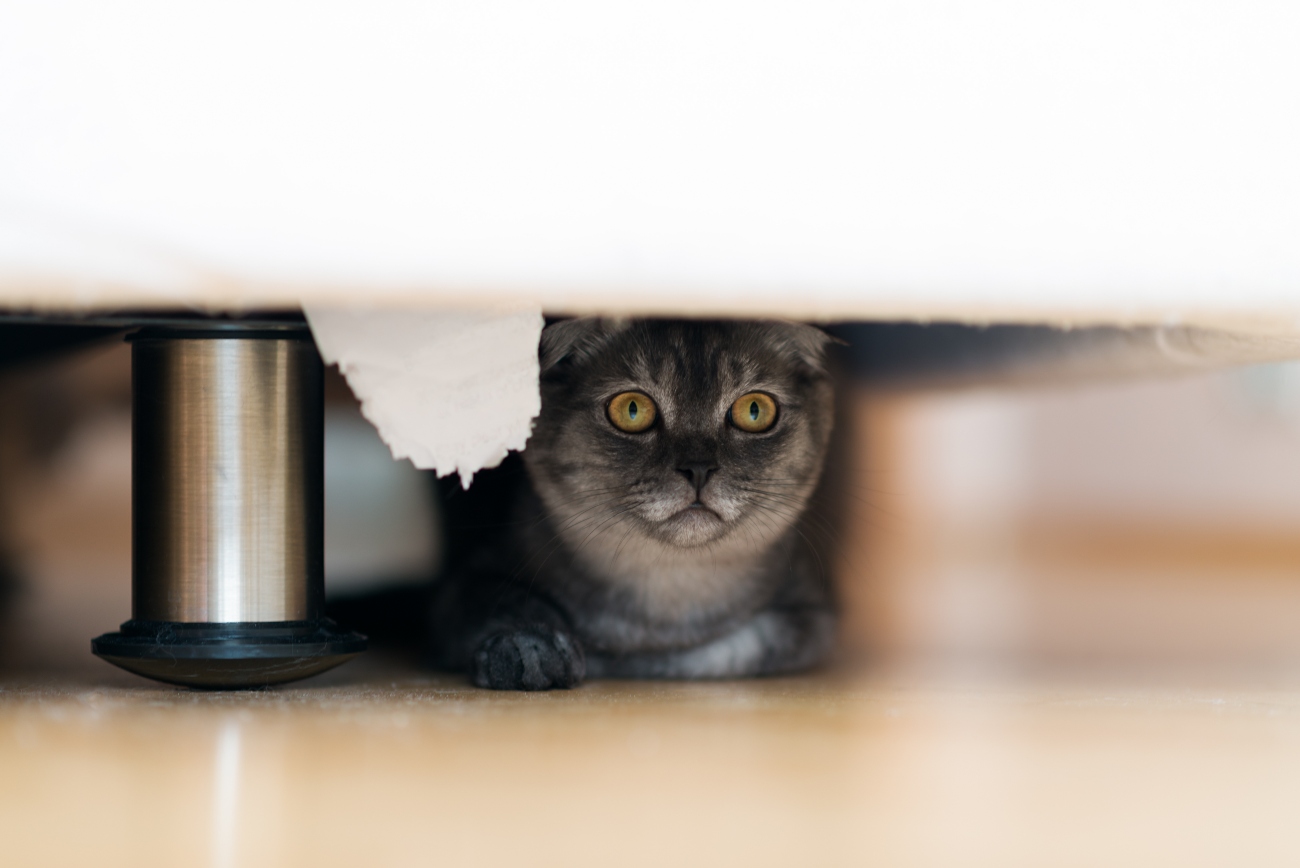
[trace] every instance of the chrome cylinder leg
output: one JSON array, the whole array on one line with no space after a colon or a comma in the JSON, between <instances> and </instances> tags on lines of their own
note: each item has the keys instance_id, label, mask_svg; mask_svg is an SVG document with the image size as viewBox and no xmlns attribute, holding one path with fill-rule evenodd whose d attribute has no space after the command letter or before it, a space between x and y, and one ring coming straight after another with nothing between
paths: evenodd
<instances>
[{"instance_id":1,"label":"chrome cylinder leg","mask_svg":"<svg viewBox=\"0 0 1300 868\"><path fill-rule=\"evenodd\" d=\"M365 649L364 637L340 631L323 616L323 423L321 363L306 329L237 329L206 331L148 328L133 335L133 619L91 643L96 655L140 675L179 684L218 688L259 686L295 680L333 667Z\"/></svg>"}]
</instances>

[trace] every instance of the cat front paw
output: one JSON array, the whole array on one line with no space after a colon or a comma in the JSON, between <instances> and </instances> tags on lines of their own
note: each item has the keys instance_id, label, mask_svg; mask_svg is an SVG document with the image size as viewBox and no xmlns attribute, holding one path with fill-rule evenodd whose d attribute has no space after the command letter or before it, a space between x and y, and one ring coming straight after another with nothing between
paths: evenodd
<instances>
[{"instance_id":1,"label":"cat front paw","mask_svg":"<svg viewBox=\"0 0 1300 868\"><path fill-rule=\"evenodd\" d=\"M479 646L474 656L473 681L479 687L501 690L543 690L575 687L585 676L585 660L581 647L568 634L542 627L495 633L487 637Z\"/></svg>"}]
</instances>

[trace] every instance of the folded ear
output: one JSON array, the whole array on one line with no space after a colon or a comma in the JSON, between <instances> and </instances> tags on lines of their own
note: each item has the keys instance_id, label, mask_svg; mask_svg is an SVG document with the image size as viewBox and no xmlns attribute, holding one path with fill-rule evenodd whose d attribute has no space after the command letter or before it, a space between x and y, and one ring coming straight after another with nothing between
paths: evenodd
<instances>
[{"instance_id":1,"label":"folded ear","mask_svg":"<svg viewBox=\"0 0 1300 868\"><path fill-rule=\"evenodd\" d=\"M607 338L628 328L628 320L596 317L580 317L556 322L546 326L542 332L539 351L540 369L543 374L567 359L579 358L595 349Z\"/></svg>"},{"instance_id":2,"label":"folded ear","mask_svg":"<svg viewBox=\"0 0 1300 868\"><path fill-rule=\"evenodd\" d=\"M771 324L778 330L779 338L786 350L814 371L823 374L827 373L827 362L826 355L827 347L833 344L843 345L847 342L830 335L818 327L804 323L785 321L778 321Z\"/></svg>"}]
</instances>

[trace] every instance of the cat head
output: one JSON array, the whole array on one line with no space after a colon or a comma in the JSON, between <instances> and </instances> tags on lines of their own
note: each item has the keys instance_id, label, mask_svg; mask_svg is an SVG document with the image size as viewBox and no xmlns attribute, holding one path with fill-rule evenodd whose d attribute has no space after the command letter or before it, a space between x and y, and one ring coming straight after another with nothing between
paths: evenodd
<instances>
[{"instance_id":1,"label":"cat head","mask_svg":"<svg viewBox=\"0 0 1300 868\"><path fill-rule=\"evenodd\" d=\"M798 323L576 319L547 326L541 345L542 409L524 457L536 489L561 535L574 547L606 551L612 546L638 557L706 549L715 554L761 552L796 523L821 475L832 423L833 399L824 354L830 338L818 329Z\"/></svg>"}]
</instances>

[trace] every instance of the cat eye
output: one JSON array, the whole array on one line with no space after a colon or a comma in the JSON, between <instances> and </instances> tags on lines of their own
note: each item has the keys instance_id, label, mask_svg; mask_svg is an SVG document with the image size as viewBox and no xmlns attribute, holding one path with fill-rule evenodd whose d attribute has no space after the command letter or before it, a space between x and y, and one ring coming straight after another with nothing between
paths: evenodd
<instances>
[{"instance_id":1,"label":"cat eye","mask_svg":"<svg viewBox=\"0 0 1300 868\"><path fill-rule=\"evenodd\" d=\"M731 407L730 417L733 424L742 430L751 433L758 433L768 430L775 423L777 416L777 406L775 400L769 395L759 392L752 392L739 397Z\"/></svg>"},{"instance_id":2,"label":"cat eye","mask_svg":"<svg viewBox=\"0 0 1300 868\"><path fill-rule=\"evenodd\" d=\"M650 428L656 419L657 411L654 402L645 394L633 391L618 394L608 403L607 414L612 424L621 430L630 433L640 433Z\"/></svg>"}]
</instances>

